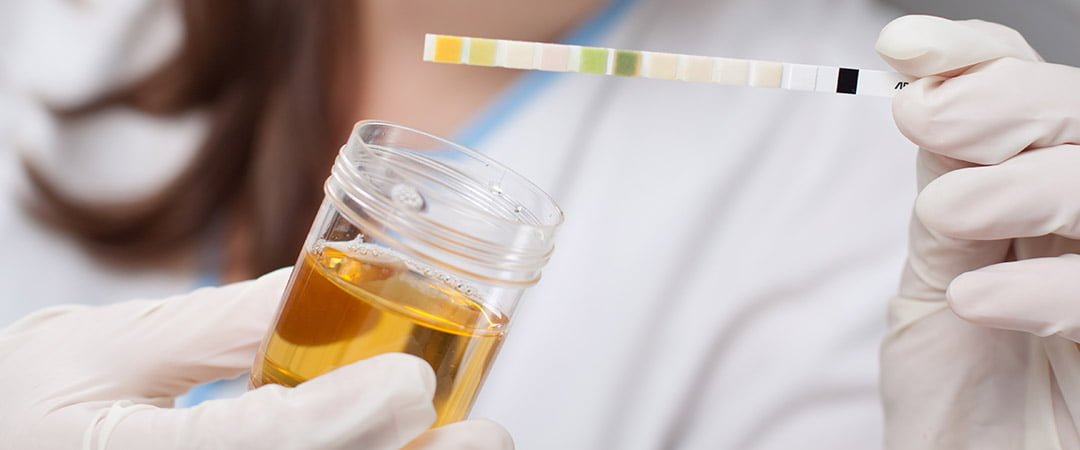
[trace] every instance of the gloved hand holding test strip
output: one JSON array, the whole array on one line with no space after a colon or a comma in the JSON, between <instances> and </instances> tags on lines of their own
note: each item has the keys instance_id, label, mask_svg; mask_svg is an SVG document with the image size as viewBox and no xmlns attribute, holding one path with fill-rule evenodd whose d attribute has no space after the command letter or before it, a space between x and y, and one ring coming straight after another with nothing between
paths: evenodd
<instances>
[{"instance_id":1,"label":"gloved hand holding test strip","mask_svg":"<svg viewBox=\"0 0 1080 450\"><path fill-rule=\"evenodd\" d=\"M895 72L702 56L545 43L427 34L425 38L424 61L529 70L585 73L711 83L730 85L886 97L891 97L915 79Z\"/></svg>"}]
</instances>

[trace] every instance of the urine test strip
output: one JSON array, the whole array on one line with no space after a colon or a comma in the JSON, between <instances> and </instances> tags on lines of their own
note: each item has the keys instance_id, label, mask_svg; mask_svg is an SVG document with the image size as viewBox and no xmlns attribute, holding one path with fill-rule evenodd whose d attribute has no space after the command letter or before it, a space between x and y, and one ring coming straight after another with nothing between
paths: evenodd
<instances>
[{"instance_id":1,"label":"urine test strip","mask_svg":"<svg viewBox=\"0 0 1080 450\"><path fill-rule=\"evenodd\" d=\"M892 72L849 68L690 55L496 39L426 34L423 60L433 62L530 70L583 73L711 83L726 85L785 89L790 90L886 97L891 97L910 83L914 78Z\"/></svg>"}]
</instances>

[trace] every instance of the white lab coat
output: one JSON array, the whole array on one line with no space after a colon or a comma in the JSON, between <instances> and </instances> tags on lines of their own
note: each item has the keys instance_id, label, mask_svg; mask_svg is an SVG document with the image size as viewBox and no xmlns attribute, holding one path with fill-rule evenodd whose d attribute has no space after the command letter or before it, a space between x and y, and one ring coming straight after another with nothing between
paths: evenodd
<instances>
[{"instance_id":1,"label":"white lab coat","mask_svg":"<svg viewBox=\"0 0 1080 450\"><path fill-rule=\"evenodd\" d=\"M914 192L913 149L894 128L886 99L580 75L561 75L507 115L475 147L514 168L555 195L568 214L552 261L515 315L513 328L472 415L491 418L509 428L520 449L867 449L881 446L881 414L877 394L877 347L884 329L884 305L896 286L905 251L906 225ZM882 69L871 48L879 28L898 14L870 0L642 0L597 43L604 46ZM25 220L8 211L0 225L23 233L16 244L34 264L4 258L2 290L28 302L17 309L4 305L6 315L49 303L124 296L142 289L148 295L192 282L193 268L152 273L182 275L145 286L145 273L124 274L90 266L69 242L25 224ZM113 126L168 131L177 148L161 173L182 165L184 152L201 133L198 117L188 123L154 124L143 118L117 117ZM36 292L29 268L52 261L65 266L48 291ZM71 278L99 290L63 286ZM56 254L34 252L39 245L52 245Z\"/></svg>"},{"instance_id":2,"label":"white lab coat","mask_svg":"<svg viewBox=\"0 0 1080 450\"><path fill-rule=\"evenodd\" d=\"M880 449L882 420L877 387L877 349L885 327L885 302L895 291L906 248L906 226L914 194L913 149L894 128L888 100L644 80L564 75L478 147L555 194L568 216L542 282L527 294L472 415L497 419L510 429L521 449ZM667 0L641 4L602 42L604 46L868 68L885 68L872 51L878 30L898 13L864 0Z\"/></svg>"}]
</instances>

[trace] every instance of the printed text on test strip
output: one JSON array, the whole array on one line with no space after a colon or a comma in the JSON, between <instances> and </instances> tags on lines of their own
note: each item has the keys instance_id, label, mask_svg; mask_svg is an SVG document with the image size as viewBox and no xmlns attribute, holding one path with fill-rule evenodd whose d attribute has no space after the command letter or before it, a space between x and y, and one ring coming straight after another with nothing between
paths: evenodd
<instances>
[{"instance_id":1,"label":"printed text on test strip","mask_svg":"<svg viewBox=\"0 0 1080 450\"><path fill-rule=\"evenodd\" d=\"M713 57L544 43L428 34L425 38L424 61L530 70L585 73L715 83L726 85L777 88L793 90L890 97L914 79L897 73L882 71Z\"/></svg>"}]
</instances>

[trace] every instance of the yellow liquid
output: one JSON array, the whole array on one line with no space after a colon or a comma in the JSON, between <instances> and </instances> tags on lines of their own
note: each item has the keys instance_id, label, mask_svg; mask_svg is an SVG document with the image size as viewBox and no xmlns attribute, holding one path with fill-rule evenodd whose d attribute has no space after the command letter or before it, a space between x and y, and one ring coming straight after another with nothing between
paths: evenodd
<instances>
[{"instance_id":1,"label":"yellow liquid","mask_svg":"<svg viewBox=\"0 0 1080 450\"><path fill-rule=\"evenodd\" d=\"M365 256L356 252L349 253L325 246L319 251L302 255L287 289L284 304L271 335L264 344L262 356L252 371L252 383L255 387L268 383L292 386L351 362L388 352L410 353L424 359L433 367L437 381L434 403L437 414L436 426L464 419L501 344L508 322L506 317L482 306L445 282L424 276L395 258Z\"/></svg>"}]
</instances>

